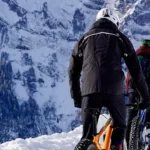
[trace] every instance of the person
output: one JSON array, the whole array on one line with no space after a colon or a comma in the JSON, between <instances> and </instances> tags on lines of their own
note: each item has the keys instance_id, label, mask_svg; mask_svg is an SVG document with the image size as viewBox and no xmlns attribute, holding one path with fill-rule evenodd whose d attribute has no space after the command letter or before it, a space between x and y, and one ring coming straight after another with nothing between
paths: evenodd
<instances>
[{"instance_id":1,"label":"person","mask_svg":"<svg viewBox=\"0 0 150 150\"><path fill-rule=\"evenodd\" d=\"M137 49L136 53L139 61L147 83L149 91L150 93L150 40L149 40L146 39L141 42L141 46ZM137 97L139 100L140 96L136 88L136 86L129 73L128 73L126 81L127 84L126 85L127 92L129 96L129 103L135 103ZM129 109L128 112L129 115L128 120L126 136L127 145L128 145L130 132L131 124L132 120L137 114L137 110ZM149 107L146 111L146 115L145 124L147 128L147 140L149 148L150 150L150 109Z\"/></svg>"},{"instance_id":2,"label":"person","mask_svg":"<svg viewBox=\"0 0 150 150\"><path fill-rule=\"evenodd\" d=\"M140 108L142 109L146 108L149 102L150 98L147 86L133 46L129 39L118 29L120 24L119 18L117 13L115 10L107 8L102 8L98 13L96 17L96 22L92 26L89 31L84 34L77 43L73 49L68 70L70 89L71 96L74 101L74 106L82 109L82 119L83 129L82 136L80 141L85 140L83 139L93 140L92 129L93 129L92 118L91 114L83 110L86 108L98 108L107 107L112 117L113 121L113 131L111 139L111 150L122 150L122 142L125 137L126 125L126 109L124 97L124 81L125 79L121 64L121 59L124 58L126 64L131 74L140 93L144 100L140 104ZM81 74L82 72L82 79L80 82ZM82 83L82 88L79 87ZM97 120L99 116L98 114ZM80 148L77 149L80 150Z\"/></svg>"}]
</instances>

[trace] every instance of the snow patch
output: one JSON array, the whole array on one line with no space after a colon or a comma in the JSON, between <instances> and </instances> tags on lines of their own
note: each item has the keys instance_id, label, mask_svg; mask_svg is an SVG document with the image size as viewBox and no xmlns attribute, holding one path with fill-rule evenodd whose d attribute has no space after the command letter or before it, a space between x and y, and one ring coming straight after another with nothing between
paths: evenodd
<instances>
[{"instance_id":1,"label":"snow patch","mask_svg":"<svg viewBox=\"0 0 150 150\"><path fill-rule=\"evenodd\" d=\"M0 3L0 17L1 17L11 25L15 24L19 19L19 18L16 13L10 10L7 3L6 3L1 0Z\"/></svg>"}]
</instances>

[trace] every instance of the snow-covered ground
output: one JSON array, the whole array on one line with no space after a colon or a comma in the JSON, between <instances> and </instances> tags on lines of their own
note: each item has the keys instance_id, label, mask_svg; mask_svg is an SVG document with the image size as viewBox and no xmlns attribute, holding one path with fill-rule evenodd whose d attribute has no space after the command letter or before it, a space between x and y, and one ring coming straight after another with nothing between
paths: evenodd
<instances>
[{"instance_id":1,"label":"snow-covered ground","mask_svg":"<svg viewBox=\"0 0 150 150\"><path fill-rule=\"evenodd\" d=\"M17 139L13 141L7 142L0 145L0 150L73 150L76 144L77 144L81 137L82 129L82 125L74 130L67 133L64 133L64 132L60 134L56 133L51 135L46 135L35 138L30 138L23 140L25 139ZM100 116L98 124L98 130L100 129L102 125L106 122L106 118L110 117L106 115L105 114L105 118L104 116Z\"/></svg>"}]
</instances>

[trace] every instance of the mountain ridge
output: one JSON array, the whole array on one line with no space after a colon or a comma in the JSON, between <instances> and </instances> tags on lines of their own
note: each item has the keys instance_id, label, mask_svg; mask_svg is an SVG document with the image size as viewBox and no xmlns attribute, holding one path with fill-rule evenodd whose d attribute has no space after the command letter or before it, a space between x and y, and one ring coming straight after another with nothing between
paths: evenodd
<instances>
[{"instance_id":1,"label":"mountain ridge","mask_svg":"<svg viewBox=\"0 0 150 150\"><path fill-rule=\"evenodd\" d=\"M113 7L115 6L120 13L126 13L125 20L121 28L126 35L132 39L133 43L138 43L140 39L133 35L134 28L130 27L132 21L132 17L136 11L139 11L138 5L141 5L142 1L138 0L138 3L132 2L128 0L122 3L118 0L113 0L111 4L109 1L87 0L80 0L78 3L74 0L72 2L65 0L60 1L56 0L55 2L43 0L28 0L24 1L20 0L1 0L0 3L6 10L0 11L0 51L1 55L0 72L0 117L0 126L2 130L0 132L0 141L2 142L18 138L36 137L45 134L51 134L56 132L69 131L73 129L81 124L80 115L80 110L73 107L73 103L70 97L69 90L67 71L71 50L81 35L88 30L91 25L95 20L96 13L101 8L106 6ZM128 13L128 12L132 10L131 14ZM146 8L143 4L142 8ZM122 18L125 14L121 14Z\"/></svg>"}]
</instances>

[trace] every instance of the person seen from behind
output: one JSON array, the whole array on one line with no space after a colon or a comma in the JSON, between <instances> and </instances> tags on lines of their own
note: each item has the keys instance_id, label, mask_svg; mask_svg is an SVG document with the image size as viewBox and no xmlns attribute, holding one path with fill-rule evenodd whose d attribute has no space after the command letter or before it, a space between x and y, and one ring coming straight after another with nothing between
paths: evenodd
<instances>
[{"instance_id":1,"label":"person seen from behind","mask_svg":"<svg viewBox=\"0 0 150 150\"><path fill-rule=\"evenodd\" d=\"M141 46L137 49L136 53L142 69L146 82L147 83L149 92L150 92L150 40L146 40L148 39L141 41ZM140 96L136 87L136 85L130 74L128 73L126 82L127 82L126 86L128 95L129 95L129 103L131 103L132 104L138 102L135 100L139 100L140 98ZM129 115L128 120L126 136L127 146L129 142L129 140L130 131L132 119L137 115L138 110L133 109L129 109L128 112ZM145 125L147 130L146 131L146 138L148 145L149 148L148 149L150 150L150 109L149 107L146 111L146 116ZM146 107L148 107L147 105Z\"/></svg>"},{"instance_id":2,"label":"person seen from behind","mask_svg":"<svg viewBox=\"0 0 150 150\"><path fill-rule=\"evenodd\" d=\"M82 116L83 130L81 139L79 143L84 139L93 140L93 130L92 117L89 113L84 111L85 108L97 108L101 110L102 106L107 107L112 117L113 121L113 131L111 139L111 150L122 150L122 142L125 137L126 125L126 109L124 97L124 83L125 77L122 68L121 59L123 58L138 89L143 99L140 105L140 108L143 109L147 107L145 104L149 103L150 98L147 85L134 49L132 44L128 38L119 30L120 21L117 13L114 9L102 8L98 13L96 17L96 22L92 26L89 31L85 33L77 43L74 48L71 55L69 69L68 69L70 88L71 96L74 101L75 107L82 109ZM80 88L80 83L81 73L82 71L82 88ZM80 150L80 147L76 146L75 150ZM97 118L98 121L99 114Z\"/></svg>"}]
</instances>

